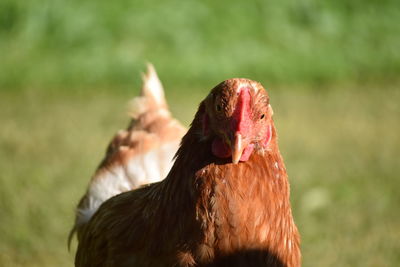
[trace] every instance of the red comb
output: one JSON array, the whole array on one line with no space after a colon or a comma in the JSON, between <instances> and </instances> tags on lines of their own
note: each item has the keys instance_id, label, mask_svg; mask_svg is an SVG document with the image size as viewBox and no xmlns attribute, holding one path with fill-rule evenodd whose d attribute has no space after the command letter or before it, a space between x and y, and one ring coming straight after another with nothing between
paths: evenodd
<instances>
[{"instance_id":1,"label":"red comb","mask_svg":"<svg viewBox=\"0 0 400 267\"><path fill-rule=\"evenodd\" d=\"M249 131L251 127L251 112L250 103L251 99L250 94L250 88L248 87L242 87L240 90L238 99L235 110L233 114L232 123L232 128L234 132L238 132L242 134L242 135L246 135Z\"/></svg>"}]
</instances>

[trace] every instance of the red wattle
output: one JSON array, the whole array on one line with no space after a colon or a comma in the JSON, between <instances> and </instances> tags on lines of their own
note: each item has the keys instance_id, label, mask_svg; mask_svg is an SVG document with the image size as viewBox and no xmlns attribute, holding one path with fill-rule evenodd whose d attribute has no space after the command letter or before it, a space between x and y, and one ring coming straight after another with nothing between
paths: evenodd
<instances>
[{"instance_id":1,"label":"red wattle","mask_svg":"<svg viewBox=\"0 0 400 267\"><path fill-rule=\"evenodd\" d=\"M231 156L231 150L229 146L219 138L215 138L212 143L212 154L219 158L227 158Z\"/></svg>"},{"instance_id":2,"label":"red wattle","mask_svg":"<svg viewBox=\"0 0 400 267\"><path fill-rule=\"evenodd\" d=\"M217 137L212 143L212 151L213 155L219 158L227 158L231 157L232 154L231 149L227 144ZM253 144L249 144L244 150L241 156L240 161L245 162L243 161L247 161L250 157L254 149L254 145Z\"/></svg>"},{"instance_id":3,"label":"red wattle","mask_svg":"<svg viewBox=\"0 0 400 267\"><path fill-rule=\"evenodd\" d=\"M254 145L253 144L249 144L244 150L241 156L240 161L247 161L251 155L254 149Z\"/></svg>"}]
</instances>

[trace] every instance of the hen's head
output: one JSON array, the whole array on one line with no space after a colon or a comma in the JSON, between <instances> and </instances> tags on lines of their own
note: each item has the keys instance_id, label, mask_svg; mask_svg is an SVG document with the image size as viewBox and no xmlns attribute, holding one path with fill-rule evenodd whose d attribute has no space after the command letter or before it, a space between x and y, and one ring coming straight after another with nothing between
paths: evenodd
<instances>
[{"instance_id":1,"label":"hen's head","mask_svg":"<svg viewBox=\"0 0 400 267\"><path fill-rule=\"evenodd\" d=\"M261 149L267 146L271 139L272 135L272 118L273 112L269 102L269 98L267 93L260 83L246 79L236 79L238 78L224 81L215 87L207 97L204 102L203 127L203 134L212 139L212 153L219 158L223 158L232 157L232 162L236 164L240 161L247 161L255 149Z\"/></svg>"}]
</instances>

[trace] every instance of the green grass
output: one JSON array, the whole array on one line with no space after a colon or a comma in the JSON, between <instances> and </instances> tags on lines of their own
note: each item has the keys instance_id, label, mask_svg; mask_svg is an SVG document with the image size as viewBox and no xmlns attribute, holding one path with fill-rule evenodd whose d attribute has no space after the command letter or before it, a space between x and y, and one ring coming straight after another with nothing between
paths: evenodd
<instances>
[{"instance_id":1,"label":"green grass","mask_svg":"<svg viewBox=\"0 0 400 267\"><path fill-rule=\"evenodd\" d=\"M0 69L0 88L7 89L32 87L48 89L57 88L111 86L128 87L136 83L136 76L131 74L143 69L144 62L152 61L164 76L163 81L168 85L185 86L189 83L207 87L210 81L214 84L224 79L239 76L281 84L317 84L341 81L398 80L400 69L400 5L398 0L347 0L325 1L314 0L248 1L231 0L215 1L210 0L202 1L141 1L123 0L119 1L89 0L83 2L78 0L27 0L23 1L1 0L0 5L0 51L2 51Z\"/></svg>"},{"instance_id":2,"label":"green grass","mask_svg":"<svg viewBox=\"0 0 400 267\"><path fill-rule=\"evenodd\" d=\"M290 177L293 208L296 221L301 231L304 266L398 266L400 262L400 216L399 210L400 197L398 193L400 172L399 104L400 94L399 86L356 88L344 85L326 90L289 90L283 87L270 89L280 141L280 145ZM0 266L72 266L74 253L67 253L66 238L73 221L73 208L84 191L90 177L103 155L107 143L116 130L127 126L125 103L135 92L118 92L107 90L72 92L27 89L19 92L0 92L0 119L2 127L0 134ZM199 102L207 90L203 89L194 91L191 97L179 90L167 90L173 112L186 124L190 121Z\"/></svg>"}]
</instances>

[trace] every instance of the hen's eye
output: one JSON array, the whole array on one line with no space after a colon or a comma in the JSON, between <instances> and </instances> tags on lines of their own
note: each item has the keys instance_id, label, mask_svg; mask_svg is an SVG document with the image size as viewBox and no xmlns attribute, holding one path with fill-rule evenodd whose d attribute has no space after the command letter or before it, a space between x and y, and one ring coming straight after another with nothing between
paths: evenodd
<instances>
[{"instance_id":1,"label":"hen's eye","mask_svg":"<svg viewBox=\"0 0 400 267\"><path fill-rule=\"evenodd\" d=\"M265 115L266 114L262 114L260 118L261 120L264 119Z\"/></svg>"},{"instance_id":2,"label":"hen's eye","mask_svg":"<svg viewBox=\"0 0 400 267\"><path fill-rule=\"evenodd\" d=\"M216 109L219 113L222 109L221 105L217 104L216 107Z\"/></svg>"}]
</instances>

